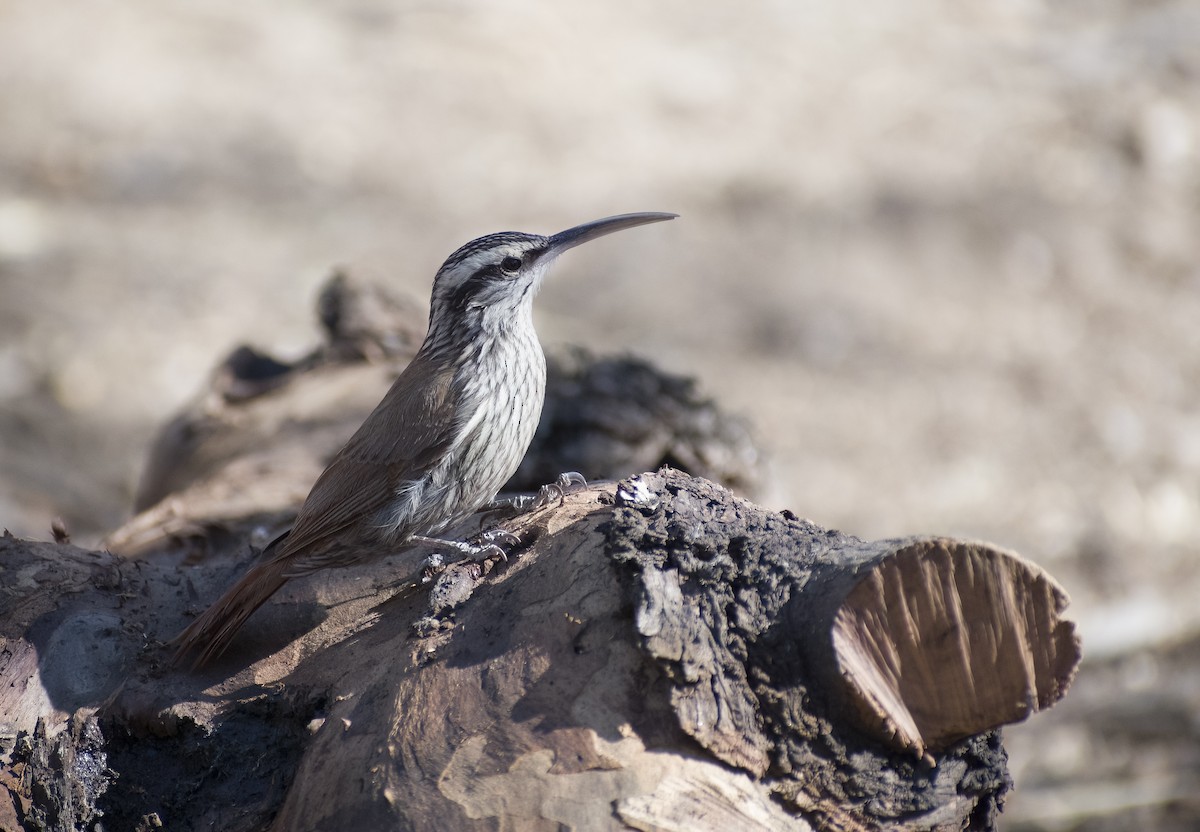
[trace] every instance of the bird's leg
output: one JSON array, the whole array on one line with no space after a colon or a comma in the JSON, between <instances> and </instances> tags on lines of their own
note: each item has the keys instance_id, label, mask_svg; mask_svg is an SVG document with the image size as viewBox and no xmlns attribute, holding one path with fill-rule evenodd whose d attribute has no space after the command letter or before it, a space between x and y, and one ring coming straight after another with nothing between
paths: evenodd
<instances>
[{"instance_id":1,"label":"bird's leg","mask_svg":"<svg viewBox=\"0 0 1200 832\"><path fill-rule=\"evenodd\" d=\"M515 515L541 508L556 500L561 504L567 494L573 493L587 487L587 481L581 473L571 471L559 474L554 483L543 485L535 495L528 494L493 500L480 510L486 514L505 511Z\"/></svg>"}]
</instances>

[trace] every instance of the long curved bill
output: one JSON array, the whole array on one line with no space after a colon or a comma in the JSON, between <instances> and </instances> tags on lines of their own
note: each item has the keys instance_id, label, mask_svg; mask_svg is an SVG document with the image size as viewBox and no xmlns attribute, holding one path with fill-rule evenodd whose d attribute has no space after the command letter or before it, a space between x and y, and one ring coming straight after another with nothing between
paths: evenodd
<instances>
[{"instance_id":1,"label":"long curved bill","mask_svg":"<svg viewBox=\"0 0 1200 832\"><path fill-rule=\"evenodd\" d=\"M642 225L674 219L679 215L673 213L651 212L640 212L613 216L585 223L550 236L550 245L546 253L552 259L563 252L578 245L608 234Z\"/></svg>"}]
</instances>

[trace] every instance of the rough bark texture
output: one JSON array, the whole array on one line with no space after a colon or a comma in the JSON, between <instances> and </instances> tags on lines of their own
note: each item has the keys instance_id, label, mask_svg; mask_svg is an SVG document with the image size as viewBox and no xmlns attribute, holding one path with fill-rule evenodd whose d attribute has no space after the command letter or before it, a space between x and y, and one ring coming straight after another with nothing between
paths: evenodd
<instances>
[{"instance_id":1,"label":"rough bark texture","mask_svg":"<svg viewBox=\"0 0 1200 832\"><path fill-rule=\"evenodd\" d=\"M507 562L454 566L434 575L412 570L412 556L293 581L259 612L219 663L195 675L170 669L161 644L247 565L246 549L182 568L169 557L128 560L63 545L0 540L3 587L0 713L11 738L0 783L0 821L36 829L117 829L227 830L386 828L445 829L988 829L1010 785L998 733L989 729L1013 715L994 708L951 738L921 722L923 747L904 746L883 724L863 719L833 637L838 610L872 608L851 591L828 593L836 575L854 587L915 546L931 545L959 570L979 551L992 552L1020 588L1049 580L1017 557L978 544L866 543L748 503L705 480L665 471L587 490L507 523L523 541ZM1042 626L1006 630L1033 654L1075 644L1070 628L1043 605L1015 602ZM1005 591L981 593L965 617L940 613L917 623L917 636L969 629L1007 603ZM1074 654L1060 649L1048 675L1037 664L1023 683L1062 694L1074 665ZM957 669L938 679L958 685Z\"/></svg>"},{"instance_id":2,"label":"rough bark texture","mask_svg":"<svg viewBox=\"0 0 1200 832\"><path fill-rule=\"evenodd\" d=\"M1040 569L985 544L939 539L866 542L733 499L717 486L672 475L645 475L622 483L609 533L609 551L633 569L640 584L635 619L644 647L673 682L671 698L683 729L721 760L772 780L775 794L833 826L843 823L958 824L987 828L1007 787L998 738L985 732L1053 703L1066 691L1080 657L1072 624L1057 618L1067 598ZM981 576L974 606L967 612L949 603L933 609L929 598L945 599L942 578L983 558L1004 564L997 575ZM929 575L933 580L895 587L898 598L858 591L877 582L881 571L912 563L914 552L945 555L945 571ZM879 670L885 657L906 686L888 701L880 701L856 682L853 670ZM1024 691L1030 679L1024 663L1035 655L1042 660L1031 673L1047 696L1014 707L1003 697L974 695L991 685ZM1006 644L1017 658L1006 664L972 640L981 628ZM1014 584L1034 633L996 612L1010 610ZM895 726L912 708L923 713L922 729L898 736ZM929 706L964 699L976 704L968 718L957 709L936 710ZM891 612L925 606L928 615L899 623ZM847 617L867 621L854 639L843 633ZM1053 606L1023 600L1035 589L1054 598ZM948 645L959 649L963 662L940 661ZM880 748L880 739L903 753L889 755ZM864 644L884 648L864 659Z\"/></svg>"}]
</instances>

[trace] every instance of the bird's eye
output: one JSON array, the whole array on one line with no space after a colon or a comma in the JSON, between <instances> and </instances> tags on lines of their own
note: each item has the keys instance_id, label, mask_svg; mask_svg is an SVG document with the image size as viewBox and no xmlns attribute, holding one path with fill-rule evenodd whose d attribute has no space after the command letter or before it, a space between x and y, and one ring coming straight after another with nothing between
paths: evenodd
<instances>
[{"instance_id":1,"label":"bird's eye","mask_svg":"<svg viewBox=\"0 0 1200 832\"><path fill-rule=\"evenodd\" d=\"M500 264L500 269L506 273L515 273L522 267L522 261L519 257L509 256L503 259Z\"/></svg>"}]
</instances>

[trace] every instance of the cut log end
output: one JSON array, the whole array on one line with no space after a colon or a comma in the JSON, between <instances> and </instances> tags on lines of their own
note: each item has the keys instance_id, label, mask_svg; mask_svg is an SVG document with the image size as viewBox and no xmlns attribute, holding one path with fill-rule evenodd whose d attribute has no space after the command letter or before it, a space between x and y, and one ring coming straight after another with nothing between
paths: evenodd
<instances>
[{"instance_id":1,"label":"cut log end","mask_svg":"<svg viewBox=\"0 0 1200 832\"><path fill-rule=\"evenodd\" d=\"M862 727L919 756L945 748L963 738L1020 720L1059 701L1069 687L1082 653L1074 623L1060 617L1069 600L1064 590L1040 568L1016 555L985 544L935 538L901 543L870 565L835 613L832 631L835 659Z\"/></svg>"}]
</instances>

